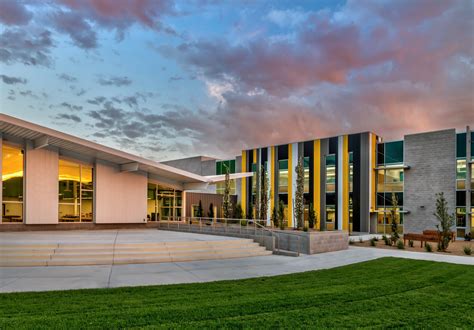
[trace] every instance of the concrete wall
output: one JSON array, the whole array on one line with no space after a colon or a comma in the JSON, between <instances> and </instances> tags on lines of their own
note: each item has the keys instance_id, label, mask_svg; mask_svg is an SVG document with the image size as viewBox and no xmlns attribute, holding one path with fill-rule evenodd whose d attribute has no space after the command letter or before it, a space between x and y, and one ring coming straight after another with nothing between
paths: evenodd
<instances>
[{"instance_id":1,"label":"concrete wall","mask_svg":"<svg viewBox=\"0 0 474 330\"><path fill-rule=\"evenodd\" d=\"M120 172L118 167L106 165L98 161L95 168L96 172L95 179L95 215L96 223L140 223L146 221L147 211L147 175L140 172Z\"/></svg>"},{"instance_id":2,"label":"concrete wall","mask_svg":"<svg viewBox=\"0 0 474 330\"><path fill-rule=\"evenodd\" d=\"M207 158L200 156L196 156L198 157L193 157L181 159L162 162L164 164L180 169L196 174L206 176L212 175L216 175L216 160ZM216 193L216 185L209 185L206 189L201 191L208 193Z\"/></svg>"},{"instance_id":3,"label":"concrete wall","mask_svg":"<svg viewBox=\"0 0 474 330\"><path fill-rule=\"evenodd\" d=\"M24 200L25 214L25 224L58 224L58 151L44 148L45 149L34 149L31 143L27 143L25 150L25 196Z\"/></svg>"},{"instance_id":4,"label":"concrete wall","mask_svg":"<svg viewBox=\"0 0 474 330\"><path fill-rule=\"evenodd\" d=\"M404 233L419 233L426 229L435 229L438 222L433 214L435 211L436 193L443 192L448 203L449 211L454 213L455 209L455 173L456 169L455 152L456 138L455 129L432 132L404 136L404 160L406 165L411 167L404 172L404 209L410 212L404 216Z\"/></svg>"}]
</instances>

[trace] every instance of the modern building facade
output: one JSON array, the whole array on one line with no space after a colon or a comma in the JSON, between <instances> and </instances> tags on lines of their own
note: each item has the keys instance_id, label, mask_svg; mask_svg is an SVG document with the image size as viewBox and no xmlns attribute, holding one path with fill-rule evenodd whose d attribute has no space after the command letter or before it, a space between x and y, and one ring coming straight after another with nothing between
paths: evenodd
<instances>
[{"instance_id":1,"label":"modern building facade","mask_svg":"<svg viewBox=\"0 0 474 330\"><path fill-rule=\"evenodd\" d=\"M402 140L386 142L375 133L366 132L245 150L234 159L224 160L200 156L160 163L149 160L5 115L0 114L0 136L1 164L0 199L2 203L2 224L19 224L23 225L81 223L98 224L151 223L161 220L180 220L188 216L195 216L200 200L205 217L212 207L214 217L222 217L222 197L225 173L230 172L232 201L240 203L246 217L254 215L260 192L257 177L257 169L264 167L269 179L267 194L270 200L267 218L269 226L272 209L283 203L287 227L295 227L294 210L297 174L295 167L301 158L304 168L304 192L305 218L312 203L318 218L316 227L320 230L341 230L353 232L390 233L391 213L395 207L400 231L415 232L435 228L437 222L434 216L436 193L443 192L450 208L456 215L456 231L460 237L472 230L474 209L473 133L467 128L466 132L457 132L453 129L409 135Z\"/></svg>"},{"instance_id":2,"label":"modern building facade","mask_svg":"<svg viewBox=\"0 0 474 330\"><path fill-rule=\"evenodd\" d=\"M197 174L136 156L12 117L0 113L0 136L1 164L0 199L2 203L2 213L1 224L51 225L67 223L114 224L136 224L164 220L179 220L186 216L186 193L193 191L206 191L208 187L225 178L222 174L209 176ZM246 174L235 174L234 179Z\"/></svg>"},{"instance_id":3,"label":"modern building facade","mask_svg":"<svg viewBox=\"0 0 474 330\"><path fill-rule=\"evenodd\" d=\"M312 203L318 217L317 228L321 230L347 230L354 232L389 233L392 210L396 207L396 217L400 231L413 232L436 228L435 207L436 193L444 193L451 211L455 212L457 234L461 237L473 229L474 197L472 190L474 186L473 161L474 152L473 135L467 127L466 132L458 133L453 129L410 135L406 135L402 141L384 142L381 137L371 132L346 135L241 151L241 170L257 173L256 169L263 166L269 177L269 188L267 193L270 198L269 220L271 211L282 200L285 210L285 218L289 227L295 227L293 210L296 187L296 166L301 157L304 166L304 192L305 218ZM245 213L253 212L260 191L255 175L241 180L239 198Z\"/></svg>"}]
</instances>

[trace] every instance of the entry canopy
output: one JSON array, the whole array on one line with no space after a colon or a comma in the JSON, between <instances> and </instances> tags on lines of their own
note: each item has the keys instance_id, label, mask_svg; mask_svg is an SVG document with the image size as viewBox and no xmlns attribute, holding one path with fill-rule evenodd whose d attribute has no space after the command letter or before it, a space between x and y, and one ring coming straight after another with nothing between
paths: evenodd
<instances>
[{"instance_id":1,"label":"entry canopy","mask_svg":"<svg viewBox=\"0 0 474 330\"><path fill-rule=\"evenodd\" d=\"M14 140L29 140L33 142L32 147L36 149L43 148L57 148L60 155L68 155L72 156L76 155L93 161L98 160L114 164L119 166L121 171L128 172L133 172L140 171L148 173L150 178L184 189L205 189L207 185L225 180L225 175L215 176L203 176L179 169L151 160L134 155L74 136L29 122L10 116L4 114L0 114L0 132L4 138L10 138ZM252 176L251 172L246 173L231 174L231 179Z\"/></svg>"}]
</instances>

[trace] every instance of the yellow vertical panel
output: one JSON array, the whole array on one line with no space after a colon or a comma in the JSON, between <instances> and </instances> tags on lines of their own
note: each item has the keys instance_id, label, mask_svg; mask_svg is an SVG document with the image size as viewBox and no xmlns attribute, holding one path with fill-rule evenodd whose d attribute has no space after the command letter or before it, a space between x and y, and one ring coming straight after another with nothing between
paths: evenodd
<instances>
[{"instance_id":1,"label":"yellow vertical panel","mask_svg":"<svg viewBox=\"0 0 474 330\"><path fill-rule=\"evenodd\" d=\"M254 149L253 152L253 163L257 163L257 149Z\"/></svg>"},{"instance_id":2,"label":"yellow vertical panel","mask_svg":"<svg viewBox=\"0 0 474 330\"><path fill-rule=\"evenodd\" d=\"M292 175L293 171L292 156L293 151L292 148L292 144L289 144L288 147L288 211L287 215L288 221L288 227L293 227L293 223L292 219L293 211L292 198L293 200L292 181Z\"/></svg>"},{"instance_id":3,"label":"yellow vertical panel","mask_svg":"<svg viewBox=\"0 0 474 330\"><path fill-rule=\"evenodd\" d=\"M376 165L377 145L377 139L375 134L371 133L370 132L371 142L371 166L370 170L371 180L371 188L370 190L371 194L370 199L371 197L371 205L370 210L371 212L375 212L376 206L376 173L375 169Z\"/></svg>"},{"instance_id":4,"label":"yellow vertical panel","mask_svg":"<svg viewBox=\"0 0 474 330\"><path fill-rule=\"evenodd\" d=\"M314 150L313 173L313 205L318 221L316 225L316 229L320 229L321 216L320 201L320 144L320 140L314 140Z\"/></svg>"},{"instance_id":5,"label":"yellow vertical panel","mask_svg":"<svg viewBox=\"0 0 474 330\"><path fill-rule=\"evenodd\" d=\"M246 202L247 196L246 197L247 188L246 186L247 182L247 178L242 178L241 181L241 204L243 211L245 214L246 215L247 210L246 206ZM247 164L246 156L246 152L244 149L242 152L242 172L247 172L246 164Z\"/></svg>"},{"instance_id":6,"label":"yellow vertical panel","mask_svg":"<svg viewBox=\"0 0 474 330\"><path fill-rule=\"evenodd\" d=\"M271 214L273 214L273 210L275 206L274 204L275 188L275 148L273 145L271 148L270 171L271 173L270 182L270 206Z\"/></svg>"},{"instance_id":7,"label":"yellow vertical panel","mask_svg":"<svg viewBox=\"0 0 474 330\"><path fill-rule=\"evenodd\" d=\"M343 213L342 218L342 230L349 230L349 160L348 139L348 135L343 136L343 153L342 158L343 172L342 170L343 176L343 193L342 191L343 200L342 198L343 204L342 209Z\"/></svg>"}]
</instances>

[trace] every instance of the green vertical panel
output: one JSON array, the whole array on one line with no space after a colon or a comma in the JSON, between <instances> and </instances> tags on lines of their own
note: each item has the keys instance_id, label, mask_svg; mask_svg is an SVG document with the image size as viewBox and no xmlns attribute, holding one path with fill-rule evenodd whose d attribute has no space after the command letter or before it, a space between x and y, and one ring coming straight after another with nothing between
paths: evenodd
<instances>
[{"instance_id":1,"label":"green vertical panel","mask_svg":"<svg viewBox=\"0 0 474 330\"><path fill-rule=\"evenodd\" d=\"M230 173L235 173L236 169L234 168L236 167L235 164L235 158L234 160L230 160Z\"/></svg>"},{"instance_id":2,"label":"green vertical panel","mask_svg":"<svg viewBox=\"0 0 474 330\"><path fill-rule=\"evenodd\" d=\"M466 157L466 133L458 133L456 136L456 157Z\"/></svg>"},{"instance_id":3,"label":"green vertical panel","mask_svg":"<svg viewBox=\"0 0 474 330\"><path fill-rule=\"evenodd\" d=\"M390 164L403 163L403 150L404 146L403 141L394 141L396 142L391 142L385 143L385 164Z\"/></svg>"},{"instance_id":4,"label":"green vertical panel","mask_svg":"<svg viewBox=\"0 0 474 330\"><path fill-rule=\"evenodd\" d=\"M217 161L216 164L216 175L218 175L222 174L221 167L222 166L220 161Z\"/></svg>"}]
</instances>

